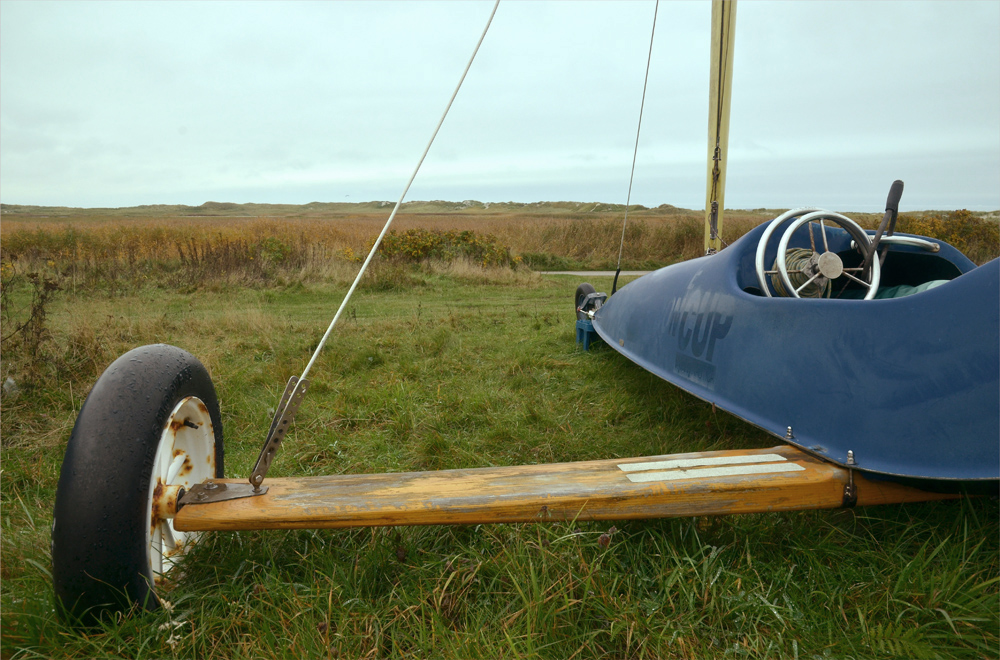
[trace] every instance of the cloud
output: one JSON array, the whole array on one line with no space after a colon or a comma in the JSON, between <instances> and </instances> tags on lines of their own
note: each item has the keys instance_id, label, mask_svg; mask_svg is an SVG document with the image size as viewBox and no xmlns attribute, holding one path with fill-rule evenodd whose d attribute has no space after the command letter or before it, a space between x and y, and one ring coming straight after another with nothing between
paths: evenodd
<instances>
[{"instance_id":1,"label":"cloud","mask_svg":"<svg viewBox=\"0 0 1000 660\"><path fill-rule=\"evenodd\" d=\"M102 205L219 200L303 203L327 199L396 199L439 117L492 6L479 3L27 3L8 0L0 24L0 195L5 203ZM870 3L741 3L738 8L727 205L753 207L820 202L791 198L805 191L860 208L902 171L913 179L904 198L926 200L927 205L1000 208L1000 4L970 2ZM410 195L434 198L504 200L572 199L625 201L653 3L502 3L490 33ZM709 4L673 1L660 7L633 193L638 203L701 206L704 200L707 113Z\"/></svg>"}]
</instances>

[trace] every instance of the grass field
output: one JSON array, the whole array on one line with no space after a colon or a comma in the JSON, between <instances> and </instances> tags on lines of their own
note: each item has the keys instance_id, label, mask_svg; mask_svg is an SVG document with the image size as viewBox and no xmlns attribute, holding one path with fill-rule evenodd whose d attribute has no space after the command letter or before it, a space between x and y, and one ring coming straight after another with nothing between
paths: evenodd
<instances>
[{"instance_id":1,"label":"grass field","mask_svg":"<svg viewBox=\"0 0 1000 660\"><path fill-rule=\"evenodd\" d=\"M159 341L181 346L198 356L211 372L222 405L228 476L248 475L285 380L300 372L339 303L356 265L343 248L364 246L377 209L350 226L346 243L329 242L327 256L295 261L296 235L335 224L318 217L192 218L188 226L151 215L38 218L39 213L10 213L3 207L4 318L3 371L18 387L3 397L0 562L3 658L299 658L303 657L782 658L996 658L1000 653L1000 512L991 498L846 510L646 521L211 534L189 554L165 595L173 610L124 616L82 633L62 625L54 614L48 541L60 462L77 411L93 382L114 358L135 346ZM771 446L776 440L661 381L604 347L584 354L575 344L571 302L577 279L457 260L382 261L355 297L312 373L313 384L271 475L361 473L520 464ZM424 224L399 225L492 235L513 254L601 267L618 244L587 257L561 241L612 220L571 209L534 220L529 209L462 209L456 218L436 211ZM277 237L289 252L233 252L242 260L222 274L177 253L177 234L219 247L219 236L251 242ZM681 230L684 213L663 209L646 217L646 237ZM650 262L674 261L687 253L666 241L648 248ZM929 214L909 220L956 233L958 224ZM99 256L131 230L136 248ZM984 225L995 233L995 221L972 218L971 237ZM597 290L610 290L610 279L596 279ZM552 243L529 243L549 231Z\"/></svg>"}]
</instances>

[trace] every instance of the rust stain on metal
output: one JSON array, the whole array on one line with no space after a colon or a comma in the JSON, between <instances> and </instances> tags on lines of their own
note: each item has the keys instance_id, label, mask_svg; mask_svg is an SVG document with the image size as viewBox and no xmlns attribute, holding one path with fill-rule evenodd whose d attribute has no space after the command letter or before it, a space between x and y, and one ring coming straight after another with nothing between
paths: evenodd
<instances>
[{"instance_id":1,"label":"rust stain on metal","mask_svg":"<svg viewBox=\"0 0 1000 660\"><path fill-rule=\"evenodd\" d=\"M181 488L179 485L171 486L164 484L161 478L158 477L153 491L151 503L150 529L151 533L159 526L177 514L177 505L178 495Z\"/></svg>"},{"instance_id":2,"label":"rust stain on metal","mask_svg":"<svg viewBox=\"0 0 1000 660\"><path fill-rule=\"evenodd\" d=\"M151 506L151 516L150 531L154 530L161 522L161 517L160 513L161 509L160 503L164 492L164 485L161 478L157 476L157 481L153 491Z\"/></svg>"},{"instance_id":3,"label":"rust stain on metal","mask_svg":"<svg viewBox=\"0 0 1000 660\"><path fill-rule=\"evenodd\" d=\"M163 547L163 557L171 557L180 553L183 549L183 541L177 540L172 547Z\"/></svg>"}]
</instances>

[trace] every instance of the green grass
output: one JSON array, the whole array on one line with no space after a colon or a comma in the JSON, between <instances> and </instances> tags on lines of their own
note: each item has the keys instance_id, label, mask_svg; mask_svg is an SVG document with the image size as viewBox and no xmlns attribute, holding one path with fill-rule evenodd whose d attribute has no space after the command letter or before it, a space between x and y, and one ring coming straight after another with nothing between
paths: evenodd
<instances>
[{"instance_id":1,"label":"green grass","mask_svg":"<svg viewBox=\"0 0 1000 660\"><path fill-rule=\"evenodd\" d=\"M20 392L3 398L0 499L2 657L298 658L305 657L780 658L996 658L1000 652L1000 514L993 498L848 510L646 521L210 534L189 554L167 596L173 611L123 616L96 630L75 631L60 623L54 612L47 537L60 462L75 415L88 389L106 365L133 346L162 341L192 350L211 370L222 406L229 476L247 476L285 380L301 371L347 288L338 281L301 281L280 285L139 286L58 292L48 307L47 333L30 356L16 342L4 345L3 377L14 376ZM311 376L314 384L272 469L272 475L355 473L505 465L770 446L778 441L647 374L604 346L585 354L575 345L571 305L576 279L464 267L385 270L354 298ZM29 306L29 290L22 284L7 292L15 323ZM610 278L595 279L598 290L610 289Z\"/></svg>"}]
</instances>

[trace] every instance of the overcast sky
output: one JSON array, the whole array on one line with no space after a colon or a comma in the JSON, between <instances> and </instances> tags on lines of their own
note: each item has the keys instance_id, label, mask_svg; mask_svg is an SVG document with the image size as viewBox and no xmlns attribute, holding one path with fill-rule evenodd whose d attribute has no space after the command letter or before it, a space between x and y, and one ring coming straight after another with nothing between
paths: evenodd
<instances>
[{"instance_id":1,"label":"overcast sky","mask_svg":"<svg viewBox=\"0 0 1000 660\"><path fill-rule=\"evenodd\" d=\"M215 201L290 203L397 199L452 91L492 8L492 2L222 2L4 2L0 3L0 202L12 204L107 206ZM846 211L880 211L893 178L906 181L903 209L1000 209L1000 2L761 2L745 0L738 5L726 207L745 208L815 205ZM407 199L625 202L654 2L517 2L504 0L468 77ZM710 2L661 2L632 197L634 203L702 208L705 197Z\"/></svg>"}]
</instances>

